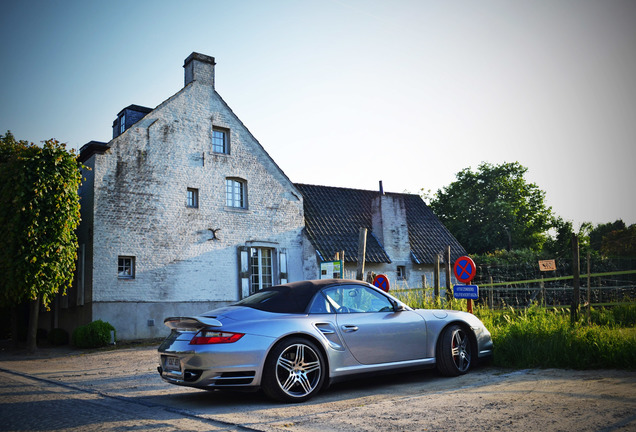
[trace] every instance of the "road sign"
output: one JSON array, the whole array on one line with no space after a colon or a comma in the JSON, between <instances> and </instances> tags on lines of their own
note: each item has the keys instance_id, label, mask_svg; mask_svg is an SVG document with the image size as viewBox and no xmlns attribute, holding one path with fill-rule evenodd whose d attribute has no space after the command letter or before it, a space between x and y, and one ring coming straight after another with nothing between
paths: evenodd
<instances>
[{"instance_id":1,"label":"road sign","mask_svg":"<svg viewBox=\"0 0 636 432\"><path fill-rule=\"evenodd\" d=\"M538 261L540 271L556 271L556 267L555 260L542 260Z\"/></svg>"},{"instance_id":2,"label":"road sign","mask_svg":"<svg viewBox=\"0 0 636 432\"><path fill-rule=\"evenodd\" d=\"M455 261L454 268L454 272L456 277L460 282L467 283L471 281L474 277L476 273L476 267L474 261L470 257L466 256L462 256Z\"/></svg>"},{"instance_id":3,"label":"road sign","mask_svg":"<svg viewBox=\"0 0 636 432\"><path fill-rule=\"evenodd\" d=\"M479 291L477 285L454 285L454 297L457 299L466 299L475 300L479 298Z\"/></svg>"},{"instance_id":4,"label":"road sign","mask_svg":"<svg viewBox=\"0 0 636 432\"><path fill-rule=\"evenodd\" d=\"M390 291L389 290L389 285L390 287L389 281L386 275L380 274L375 277L373 281L373 285L381 289L386 292Z\"/></svg>"}]
</instances>

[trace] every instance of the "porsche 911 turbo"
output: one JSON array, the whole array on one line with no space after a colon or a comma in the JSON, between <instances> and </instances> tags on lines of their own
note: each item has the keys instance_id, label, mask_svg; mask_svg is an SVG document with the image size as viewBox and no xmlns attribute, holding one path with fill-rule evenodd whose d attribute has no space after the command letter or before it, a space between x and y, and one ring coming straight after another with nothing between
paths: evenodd
<instances>
[{"instance_id":1,"label":"porsche 911 turbo","mask_svg":"<svg viewBox=\"0 0 636 432\"><path fill-rule=\"evenodd\" d=\"M493 346L490 334L478 318L464 311L413 309L387 293L367 283L352 280L332 279L289 283L264 289L231 305L189 317L169 317L163 321L172 331L159 348L159 373L164 380L173 384L208 390L228 389L263 390L268 397L285 402L302 402L308 400L330 383L365 373L375 373L412 368L436 367L441 375L455 376L467 373L476 361L492 356Z\"/></svg>"}]
</instances>

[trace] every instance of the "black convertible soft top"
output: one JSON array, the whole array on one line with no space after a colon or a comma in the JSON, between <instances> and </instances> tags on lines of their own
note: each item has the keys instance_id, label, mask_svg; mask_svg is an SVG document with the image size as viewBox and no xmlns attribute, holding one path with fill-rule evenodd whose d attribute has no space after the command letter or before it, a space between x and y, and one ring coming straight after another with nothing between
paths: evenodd
<instances>
[{"instance_id":1,"label":"black convertible soft top","mask_svg":"<svg viewBox=\"0 0 636 432\"><path fill-rule=\"evenodd\" d=\"M316 280L302 281L279 285L263 289L244 299L235 304L237 306L245 306L269 312L280 313L289 313L302 314L306 313L311 300L318 291L329 286L358 284L359 285L368 285L366 283L354 280L334 279L326 279L324 280Z\"/></svg>"}]
</instances>

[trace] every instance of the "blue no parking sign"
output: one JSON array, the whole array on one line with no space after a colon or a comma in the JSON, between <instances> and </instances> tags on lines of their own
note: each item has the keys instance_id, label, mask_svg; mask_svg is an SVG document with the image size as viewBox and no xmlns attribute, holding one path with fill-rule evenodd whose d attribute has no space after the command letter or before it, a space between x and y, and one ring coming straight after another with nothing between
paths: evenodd
<instances>
[{"instance_id":1,"label":"blue no parking sign","mask_svg":"<svg viewBox=\"0 0 636 432\"><path fill-rule=\"evenodd\" d=\"M454 268L454 272L456 277L460 282L467 283L471 281L474 277L476 273L476 267L474 261L470 257L466 256L462 256L455 261Z\"/></svg>"},{"instance_id":2,"label":"blue no parking sign","mask_svg":"<svg viewBox=\"0 0 636 432\"><path fill-rule=\"evenodd\" d=\"M386 275L380 274L375 277L373 281L373 285L381 289L386 292L390 291L389 290L389 281Z\"/></svg>"}]
</instances>

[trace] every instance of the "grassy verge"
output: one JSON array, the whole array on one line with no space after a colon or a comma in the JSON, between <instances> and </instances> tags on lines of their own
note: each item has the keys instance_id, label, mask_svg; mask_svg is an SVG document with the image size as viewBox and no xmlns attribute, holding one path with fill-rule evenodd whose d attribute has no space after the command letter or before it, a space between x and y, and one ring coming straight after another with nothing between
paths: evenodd
<instances>
[{"instance_id":1,"label":"grassy verge","mask_svg":"<svg viewBox=\"0 0 636 432\"><path fill-rule=\"evenodd\" d=\"M479 306L475 307L474 313L482 320L491 333L495 347L494 364L498 366L520 368L561 368L584 369L614 368L619 369L636 369L636 303L632 302L609 308L593 309L589 322L584 313L578 322L570 324L570 310L566 308L554 309L535 306L525 309L492 310ZM438 303L406 294L400 296L403 301L416 308L430 308L441 307L459 310L466 310L466 302L454 300Z\"/></svg>"}]
</instances>

